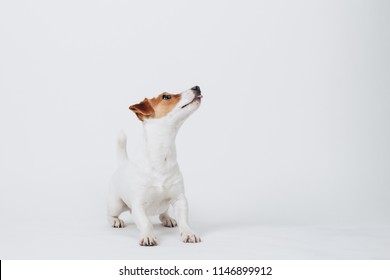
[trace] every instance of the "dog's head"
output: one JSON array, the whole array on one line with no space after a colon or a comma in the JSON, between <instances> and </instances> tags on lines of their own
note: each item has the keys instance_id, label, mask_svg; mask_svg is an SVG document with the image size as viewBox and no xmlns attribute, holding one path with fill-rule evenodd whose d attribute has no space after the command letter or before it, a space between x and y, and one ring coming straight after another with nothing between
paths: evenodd
<instances>
[{"instance_id":1,"label":"dog's head","mask_svg":"<svg viewBox=\"0 0 390 280\"><path fill-rule=\"evenodd\" d=\"M200 106L202 97L201 92L199 86L195 86L190 89L177 94L172 94L164 92L156 97L150 99L146 98L141 102L137 104L130 106L129 109L133 111L137 116L139 120L144 121L155 119L164 119L175 122L179 122L183 121Z\"/></svg>"}]
</instances>

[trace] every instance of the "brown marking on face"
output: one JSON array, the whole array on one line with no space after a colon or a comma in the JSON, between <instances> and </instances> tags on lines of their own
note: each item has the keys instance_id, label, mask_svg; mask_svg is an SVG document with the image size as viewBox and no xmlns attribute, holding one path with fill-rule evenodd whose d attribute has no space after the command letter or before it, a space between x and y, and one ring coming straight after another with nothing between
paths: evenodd
<instances>
[{"instance_id":1,"label":"brown marking on face","mask_svg":"<svg viewBox=\"0 0 390 280\"><path fill-rule=\"evenodd\" d=\"M160 118L165 116L172 111L180 100L181 98L181 94L170 94L165 92L154 98L150 99L150 103L151 103L154 110L155 111L154 118ZM163 97L168 95L169 99L164 99Z\"/></svg>"},{"instance_id":2,"label":"brown marking on face","mask_svg":"<svg viewBox=\"0 0 390 280\"><path fill-rule=\"evenodd\" d=\"M138 104L130 106L130 110L134 111L139 119L142 121L146 118L161 118L165 116L174 109L177 104L181 98L181 94L162 93L156 97L149 99L145 98L145 100ZM164 96L168 96L169 99L164 99Z\"/></svg>"}]
</instances>

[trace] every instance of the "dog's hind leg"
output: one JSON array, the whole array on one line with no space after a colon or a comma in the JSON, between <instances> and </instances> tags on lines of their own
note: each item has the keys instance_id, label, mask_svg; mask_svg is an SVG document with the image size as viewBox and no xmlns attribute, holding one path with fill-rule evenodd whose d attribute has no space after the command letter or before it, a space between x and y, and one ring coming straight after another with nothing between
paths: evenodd
<instances>
[{"instance_id":1,"label":"dog's hind leg","mask_svg":"<svg viewBox=\"0 0 390 280\"><path fill-rule=\"evenodd\" d=\"M107 218L110 225L115 228L121 228L125 227L125 222L121 219L119 219L119 215L123 212L129 209L125 203L119 198L109 198L107 202Z\"/></svg>"},{"instance_id":2,"label":"dog's hind leg","mask_svg":"<svg viewBox=\"0 0 390 280\"><path fill-rule=\"evenodd\" d=\"M177 224L176 220L169 216L168 211L168 210L163 213L159 215L159 218L163 225L163 226L168 227L176 227L177 225Z\"/></svg>"}]
</instances>

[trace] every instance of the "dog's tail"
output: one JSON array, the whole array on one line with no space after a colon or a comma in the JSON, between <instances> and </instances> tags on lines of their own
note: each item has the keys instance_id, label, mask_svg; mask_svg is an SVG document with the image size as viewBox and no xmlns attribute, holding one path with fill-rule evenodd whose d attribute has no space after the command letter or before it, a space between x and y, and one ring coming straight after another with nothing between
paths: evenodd
<instances>
[{"instance_id":1,"label":"dog's tail","mask_svg":"<svg viewBox=\"0 0 390 280\"><path fill-rule=\"evenodd\" d=\"M118 163L119 165L128 160L127 150L126 145L127 147L127 139L126 135L123 130L121 130L118 136L117 141L117 153Z\"/></svg>"}]
</instances>

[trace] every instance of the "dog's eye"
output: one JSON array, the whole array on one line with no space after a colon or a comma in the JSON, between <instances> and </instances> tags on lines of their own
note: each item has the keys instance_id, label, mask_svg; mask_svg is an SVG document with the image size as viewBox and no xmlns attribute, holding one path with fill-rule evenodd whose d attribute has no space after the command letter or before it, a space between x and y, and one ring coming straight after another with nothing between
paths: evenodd
<instances>
[{"instance_id":1,"label":"dog's eye","mask_svg":"<svg viewBox=\"0 0 390 280\"><path fill-rule=\"evenodd\" d=\"M169 95L163 95L162 98L164 100L168 100L172 97Z\"/></svg>"}]
</instances>

